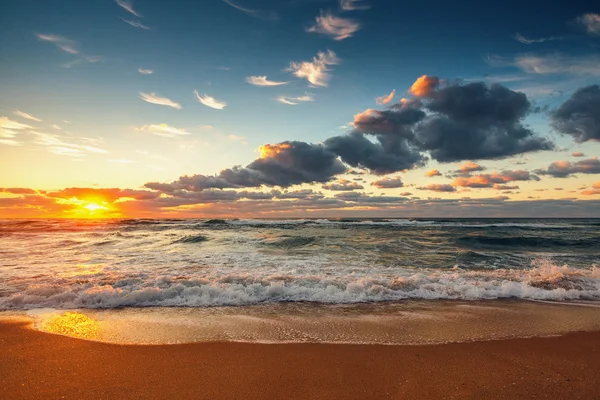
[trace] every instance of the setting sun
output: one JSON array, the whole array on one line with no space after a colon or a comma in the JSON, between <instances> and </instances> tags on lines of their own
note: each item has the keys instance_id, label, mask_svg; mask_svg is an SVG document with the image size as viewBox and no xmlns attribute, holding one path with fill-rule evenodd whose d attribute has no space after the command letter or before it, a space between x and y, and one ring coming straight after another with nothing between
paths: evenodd
<instances>
[{"instance_id":1,"label":"setting sun","mask_svg":"<svg viewBox=\"0 0 600 400\"><path fill-rule=\"evenodd\" d=\"M95 203L89 203L82 208L84 208L90 211L105 210L107 210L107 207L102 206Z\"/></svg>"}]
</instances>

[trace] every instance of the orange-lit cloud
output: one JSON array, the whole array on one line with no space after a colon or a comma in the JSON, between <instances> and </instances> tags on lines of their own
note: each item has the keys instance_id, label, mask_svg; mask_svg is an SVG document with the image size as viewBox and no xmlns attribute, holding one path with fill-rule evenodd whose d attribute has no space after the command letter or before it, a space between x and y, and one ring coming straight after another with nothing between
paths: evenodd
<instances>
[{"instance_id":1,"label":"orange-lit cloud","mask_svg":"<svg viewBox=\"0 0 600 400\"><path fill-rule=\"evenodd\" d=\"M425 176L430 177L439 176L443 175L437 169L433 169L429 171L425 174Z\"/></svg>"},{"instance_id":2,"label":"orange-lit cloud","mask_svg":"<svg viewBox=\"0 0 600 400\"><path fill-rule=\"evenodd\" d=\"M383 96L379 97L376 99L376 103L380 105L386 105L390 103L393 99L395 95L395 88L390 94Z\"/></svg>"},{"instance_id":3,"label":"orange-lit cloud","mask_svg":"<svg viewBox=\"0 0 600 400\"><path fill-rule=\"evenodd\" d=\"M481 171L486 169L482 166L474 162L468 161L459 167L459 168L458 172L464 174L468 174L472 172Z\"/></svg>"},{"instance_id":4,"label":"orange-lit cloud","mask_svg":"<svg viewBox=\"0 0 600 400\"><path fill-rule=\"evenodd\" d=\"M409 90L410 93L417 97L427 97L432 94L439 85L440 81L439 77L433 76L423 75L416 80Z\"/></svg>"},{"instance_id":5,"label":"orange-lit cloud","mask_svg":"<svg viewBox=\"0 0 600 400\"><path fill-rule=\"evenodd\" d=\"M258 150L259 152L260 159L271 158L284 151L288 149L292 148L292 145L288 143L280 143L278 144L267 144L260 146Z\"/></svg>"},{"instance_id":6,"label":"orange-lit cloud","mask_svg":"<svg viewBox=\"0 0 600 400\"><path fill-rule=\"evenodd\" d=\"M515 181L519 181L540 180L537 176L533 175L527 171L519 170L513 171L503 171L502 173L494 172L490 174L481 174L472 176L456 178L452 183L453 186L476 188L493 188L495 184L502 184Z\"/></svg>"},{"instance_id":7,"label":"orange-lit cloud","mask_svg":"<svg viewBox=\"0 0 600 400\"><path fill-rule=\"evenodd\" d=\"M399 188L404 186L404 184L399 176L394 178L386 178L376 181L372 182L371 185L381 189Z\"/></svg>"},{"instance_id":8,"label":"orange-lit cloud","mask_svg":"<svg viewBox=\"0 0 600 400\"><path fill-rule=\"evenodd\" d=\"M600 195L600 181L593 184L591 189L584 190L580 193L583 195L589 196L590 195Z\"/></svg>"},{"instance_id":9,"label":"orange-lit cloud","mask_svg":"<svg viewBox=\"0 0 600 400\"><path fill-rule=\"evenodd\" d=\"M585 155L584 153L580 152L573 152L571 155L571 156L576 157L584 157Z\"/></svg>"}]
</instances>

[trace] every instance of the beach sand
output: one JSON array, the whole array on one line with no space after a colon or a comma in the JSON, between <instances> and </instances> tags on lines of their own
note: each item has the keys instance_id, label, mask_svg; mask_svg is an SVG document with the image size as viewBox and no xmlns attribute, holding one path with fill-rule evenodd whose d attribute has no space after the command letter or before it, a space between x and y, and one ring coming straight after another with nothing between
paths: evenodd
<instances>
[{"instance_id":1,"label":"beach sand","mask_svg":"<svg viewBox=\"0 0 600 400\"><path fill-rule=\"evenodd\" d=\"M584 399L600 398L599 372L600 368L600 332L569 333L561 337L517 339L415 346L397 345L293 344L203 343L168 345L119 345L90 341L31 330L31 322L15 320L0 322L0 399L223 399L413 399L432 398L517 399L521 398Z\"/></svg>"}]
</instances>

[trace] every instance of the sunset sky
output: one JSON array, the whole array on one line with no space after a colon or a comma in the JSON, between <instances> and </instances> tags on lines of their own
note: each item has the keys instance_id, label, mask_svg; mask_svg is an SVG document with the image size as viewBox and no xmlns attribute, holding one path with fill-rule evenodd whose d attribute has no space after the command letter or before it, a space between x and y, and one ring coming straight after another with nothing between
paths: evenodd
<instances>
[{"instance_id":1,"label":"sunset sky","mask_svg":"<svg viewBox=\"0 0 600 400\"><path fill-rule=\"evenodd\" d=\"M589 1L403 2L388 0L133 0L3 0L0 9L0 218L77 217L416 217L600 217L600 18L600 10Z\"/></svg>"}]
</instances>

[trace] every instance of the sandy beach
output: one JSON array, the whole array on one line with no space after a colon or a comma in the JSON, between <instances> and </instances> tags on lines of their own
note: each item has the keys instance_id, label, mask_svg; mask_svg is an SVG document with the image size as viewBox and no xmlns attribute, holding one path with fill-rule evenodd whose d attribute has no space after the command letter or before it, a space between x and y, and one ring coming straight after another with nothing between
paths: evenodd
<instances>
[{"instance_id":1,"label":"sandy beach","mask_svg":"<svg viewBox=\"0 0 600 400\"><path fill-rule=\"evenodd\" d=\"M597 372L600 368L600 332L578 332L558 337L517 339L415 346L311 344L198 343L175 345L118 345L90 341L35 331L28 322L17 319L0 323L0 399L164 399L168 398L223 399L322 399L450 398L516 399L521 398L588 399L600 397Z\"/></svg>"}]
</instances>

